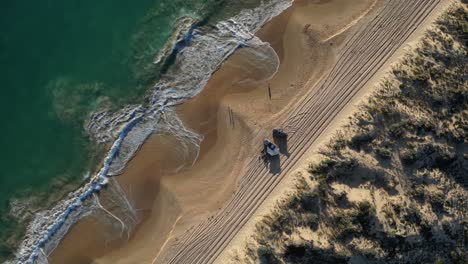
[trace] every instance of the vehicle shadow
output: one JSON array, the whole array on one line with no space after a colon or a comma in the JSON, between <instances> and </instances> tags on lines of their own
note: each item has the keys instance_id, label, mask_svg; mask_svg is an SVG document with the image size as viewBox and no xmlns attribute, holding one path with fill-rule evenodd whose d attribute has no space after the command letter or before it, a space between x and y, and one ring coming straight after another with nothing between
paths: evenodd
<instances>
[{"instance_id":1,"label":"vehicle shadow","mask_svg":"<svg viewBox=\"0 0 468 264\"><path fill-rule=\"evenodd\" d=\"M280 157L278 154L277 156L269 157L269 165L270 173L273 173L271 174L276 175L280 173L281 171L281 166Z\"/></svg>"},{"instance_id":2,"label":"vehicle shadow","mask_svg":"<svg viewBox=\"0 0 468 264\"><path fill-rule=\"evenodd\" d=\"M280 153L284 155L289 158L290 156L290 154L288 148L288 142L286 138L274 138L274 143L279 147Z\"/></svg>"},{"instance_id":3,"label":"vehicle shadow","mask_svg":"<svg viewBox=\"0 0 468 264\"><path fill-rule=\"evenodd\" d=\"M260 159L263 163L263 166L266 168L268 168L269 164L269 157L266 155L262 153L260 157L259 156L259 161Z\"/></svg>"}]
</instances>

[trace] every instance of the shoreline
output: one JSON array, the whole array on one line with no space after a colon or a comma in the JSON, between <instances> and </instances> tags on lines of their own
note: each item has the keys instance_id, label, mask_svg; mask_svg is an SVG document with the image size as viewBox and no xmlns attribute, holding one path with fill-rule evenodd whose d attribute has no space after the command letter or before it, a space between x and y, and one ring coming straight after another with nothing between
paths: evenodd
<instances>
[{"instance_id":1,"label":"shoreline","mask_svg":"<svg viewBox=\"0 0 468 264\"><path fill-rule=\"evenodd\" d=\"M148 127L140 127L140 133L134 131L139 125L144 116L141 105L131 109L126 108L121 112L110 117L102 112L97 113L93 118L97 117L98 121L104 121L104 125L112 124L118 126L124 125L122 130L116 134L116 132L111 130L106 130L103 137L98 136L104 143L117 135L117 138L104 160L104 164L97 175L92 178L92 180L68 196L75 196L69 200L65 200L61 201L51 209L40 212L35 219L28 227L26 239L22 242L18 252L18 261L26 263L32 262L41 257L46 257L50 253L45 254L43 248L47 247L46 244L50 244L49 240L53 239L54 244L61 240L59 233L63 235L68 232L68 228L74 224L75 220L71 220L71 223L65 223L72 218L81 218L82 210L81 204L89 198L93 193L98 192L107 185L109 175L113 175L118 174L124 167L122 165L115 167L116 160L123 152L127 154L127 159L124 163L131 159L146 138L153 132L154 128ZM170 94L163 94L167 99L163 99L163 104L159 106L157 98L161 95L157 93L152 95L151 103L156 104L158 111L164 111L163 106L170 107L196 95L197 91L192 96L179 98ZM141 142L136 145L126 145L129 134L135 136ZM262 19L269 20L274 13L279 11L273 8L273 14L269 14ZM229 55L216 64L219 65L212 70L216 71L220 64L231 55L233 51ZM47 214L52 215L53 220L48 220ZM96 132L101 128L98 124ZM153 115L156 109L150 111ZM259 25L251 24L254 28ZM175 100L175 103L170 103L171 100ZM47 223L49 221L53 221L53 224ZM158 90L158 86L152 89ZM122 147L128 149L122 151Z\"/></svg>"},{"instance_id":2,"label":"shoreline","mask_svg":"<svg viewBox=\"0 0 468 264\"><path fill-rule=\"evenodd\" d=\"M103 263L114 263L138 259L142 261L154 260L148 256L160 256L159 261L165 260L168 252L159 252L157 244L165 244L168 251L179 241L184 240L185 230L215 213L223 205L224 201L232 196L235 190L242 181L237 175L246 168L242 157L256 155L256 149L251 149L246 152L226 154L221 149L238 149L239 142L244 145L256 144L263 136L262 130L269 130L268 126L255 121L243 121L253 116L258 120L269 120L278 116L285 111L281 106L288 104L287 93L293 93L289 100L301 95L300 88L301 81L294 87L289 85L290 80L298 77L295 71L288 70L289 64L280 65L280 73L273 82L273 102L267 98L265 81L261 84L246 83L242 81L248 79L251 68L243 70L246 49L240 49L213 75L207 86L199 95L179 106L177 112L190 129L207 131L204 137L211 140L203 143L199 161L190 170L158 179L155 183L174 193L176 198L174 206L184 205L181 209L184 216L180 217L181 212L177 210L170 216L172 210L163 210L155 204L166 196L161 195L153 201L148 201L146 197L155 195L151 190L132 199L148 206L146 220L135 231L129 242L123 245L106 249L101 247L89 256L98 255L91 258ZM155 171L161 169L157 162L159 158L152 148L158 147L162 140L153 136L142 148L139 154L130 163L127 168L127 175L123 174L117 178L128 194L140 186L146 185L159 176ZM73 249L73 242L80 237L79 233L91 227L83 224L70 232L73 238L67 239L53 258L58 264L61 257L80 256L80 252L87 249ZM178 219L177 227L170 236L169 232L172 223L165 228L155 227L161 220L160 213L166 214L163 218ZM276 28L265 26L258 34L272 30L267 34L273 38L267 41L275 42L274 46L283 48L277 41L284 37L276 35ZM301 45L308 46L307 38L303 39L302 27L294 26L294 33L299 36ZM233 94L226 95L223 103L219 103L219 96L223 97L221 90L235 87ZM234 115L236 129L229 128L229 108ZM294 54L287 54L289 58L303 58L299 52ZM239 126L255 128L241 132ZM322 61L320 54L314 54L315 61ZM289 11L284 11L282 19L288 19ZM191 203L191 201L206 201L204 205ZM278 56L284 58L283 50L277 50ZM323 74L323 68L316 71L315 76ZM154 238L149 234L157 234L163 238ZM306 66L315 70L313 62ZM213 159L223 163L213 165ZM221 88L226 82L228 80L225 88ZM297 64L293 69L302 66ZM206 120L200 117L211 117ZM257 89L260 85L265 89ZM289 87L285 91L281 87ZM209 122L216 122L219 121L217 125ZM91 248L99 247L94 244ZM144 254L147 258L141 259ZM329 47L328 42L324 47ZM258 98L263 98L259 103Z\"/></svg>"},{"instance_id":3,"label":"shoreline","mask_svg":"<svg viewBox=\"0 0 468 264\"><path fill-rule=\"evenodd\" d=\"M110 149L104 145L97 146L103 149L94 151L90 156L95 157L102 161L92 167L96 167L96 171L92 172L88 171L80 179L56 178L57 183L53 182L53 186L65 187L68 191L61 191L58 195L54 194L50 196L45 195L46 190L40 190L31 194L33 197L27 197L22 194L10 201L8 215L19 222L16 228L23 231L30 232L31 226L38 225L33 221L37 220L35 215L38 213L41 215L55 209L53 207L60 203L66 202L68 196L84 188L88 188L91 181L97 180L90 175L99 175L98 168L103 168L103 163L109 155ZM173 32L166 43L155 56L153 63L155 67L168 67L167 62L176 51L176 46L187 40L187 36L190 35L195 24L198 23L196 19L188 16L183 16L176 20ZM84 133L91 137L91 133L86 129L87 123L91 121L88 116L84 126ZM17 241L17 250L20 244L24 243L24 235L21 235L22 239ZM34 210L25 209L31 204L35 204ZM102 110L98 110L92 114L98 114ZM46 205L38 205L44 201ZM124 109L128 104L122 106ZM143 94L140 99L143 100Z\"/></svg>"},{"instance_id":4,"label":"shoreline","mask_svg":"<svg viewBox=\"0 0 468 264\"><path fill-rule=\"evenodd\" d=\"M111 224L98 214L90 215L69 228L63 229L68 223L61 223L57 229L49 229L54 233L58 231L64 238L52 252L50 263L62 263L66 260L105 263L125 263L136 260L155 262L160 261L173 261L184 254L176 253L188 245L194 249L205 245L191 244L193 239L198 240L204 236L197 231L208 225L216 225L219 214L230 214L230 200L257 174L252 174L242 177L250 168L246 158L259 155L255 146L278 124L284 123L291 109L295 108L311 87L317 86L329 72L339 56L340 48L354 27L348 25L358 19L368 20L367 12L379 1L364 0L347 5L340 0L312 3L298 0L289 8L266 24L252 37L234 22L226 21L219 26L227 31L236 30L235 35L253 45L252 39L260 40L254 48L242 43L229 54L221 54L222 61L216 66L203 87L197 93L190 89L189 96L182 96L167 89L172 83L154 87L155 93L149 95L150 103L158 106L150 110L142 106L130 107L122 112L124 116L99 116L98 131L104 131L104 137L115 137L115 131L109 130L107 125L125 125L124 130L112 147L110 163L104 162L103 178L110 177L114 185L121 189L123 199L127 199L129 212L134 214L137 224L133 227L125 227L125 211L112 201L112 196L102 195L91 206L104 211L115 218ZM88 244L74 249L76 241L82 241L100 226L104 231ZM74 203L64 210L80 218L90 212L83 212L80 204ZM149 112L153 121L165 122L166 127L152 126L146 118ZM322 4L325 10L348 16L333 16L326 12L313 9ZM114 232L126 228L128 237L116 238ZM97 192L107 184L98 176ZM296 125L287 128L293 137L305 132L291 130ZM281 174L281 169L268 167L273 176ZM286 150L285 166L290 166L289 154ZM86 191L82 195L86 198L97 196ZM272 97L268 98L267 87L272 87ZM207 37L199 32L194 32L197 37ZM304 117L294 116L300 124ZM113 151L114 147L121 151L119 156ZM109 239L105 231L113 233ZM313 23L314 19L324 24ZM208 254L216 256L217 251ZM322 95L315 99L324 99ZM156 115L160 111L165 114Z\"/></svg>"}]
</instances>

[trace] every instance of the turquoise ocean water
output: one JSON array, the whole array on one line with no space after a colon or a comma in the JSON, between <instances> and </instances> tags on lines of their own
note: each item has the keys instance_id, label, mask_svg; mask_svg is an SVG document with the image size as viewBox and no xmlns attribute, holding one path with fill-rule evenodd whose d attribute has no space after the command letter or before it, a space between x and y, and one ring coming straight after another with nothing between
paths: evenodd
<instances>
[{"instance_id":1,"label":"turquoise ocean water","mask_svg":"<svg viewBox=\"0 0 468 264\"><path fill-rule=\"evenodd\" d=\"M20 236L18 221L8 216L10 200L18 198L30 198L39 193L46 197L53 193L60 193L60 186L66 183L79 184L87 172L92 172L98 161L95 149L84 134L83 124L87 114L101 105L112 105L117 107L140 97L157 74L148 66L158 51L168 39L178 18L187 15L200 19L206 18L224 3L218 0L141 0L135 1L113 0L69 0L65 1L53 0L36 1L30 0L5 0L0 3L0 83L1 87L0 108L2 114L0 144L1 148L0 157L0 261L6 256L11 255Z\"/></svg>"}]
</instances>

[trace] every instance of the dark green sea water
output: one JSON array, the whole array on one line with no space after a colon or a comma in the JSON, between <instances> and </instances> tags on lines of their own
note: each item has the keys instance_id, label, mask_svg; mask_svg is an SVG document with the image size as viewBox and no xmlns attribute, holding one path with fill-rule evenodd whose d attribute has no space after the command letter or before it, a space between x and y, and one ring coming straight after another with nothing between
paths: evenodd
<instances>
[{"instance_id":1,"label":"dark green sea water","mask_svg":"<svg viewBox=\"0 0 468 264\"><path fill-rule=\"evenodd\" d=\"M84 134L83 123L88 113L101 104L119 105L141 96L152 80L151 76L142 73L145 66L149 65L157 51L162 47L170 35L175 22L180 16L189 15L200 19L209 15L221 2L216 0L139 0L135 1L113 0L42 0L3 0L0 4L0 83L1 87L0 106L2 117L0 124L1 131L0 142L0 211L2 217L0 221L0 256L12 253L14 242L5 240L18 232L16 221L6 217L10 199L18 197L29 197L41 191L48 193L61 191L50 187L54 181L79 183L86 172L92 171L96 161L90 159L93 150Z\"/></svg>"}]
</instances>

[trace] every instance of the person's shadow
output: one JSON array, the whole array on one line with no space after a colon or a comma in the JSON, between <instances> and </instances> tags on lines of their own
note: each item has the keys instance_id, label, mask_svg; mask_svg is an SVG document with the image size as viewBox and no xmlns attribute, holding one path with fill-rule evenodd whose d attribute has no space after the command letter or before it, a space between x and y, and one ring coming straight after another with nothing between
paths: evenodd
<instances>
[{"instance_id":1,"label":"person's shadow","mask_svg":"<svg viewBox=\"0 0 468 264\"><path fill-rule=\"evenodd\" d=\"M259 161L260 159L263 163L263 166L266 168L268 168L269 160L270 157L262 152L260 158L259 156Z\"/></svg>"}]
</instances>

